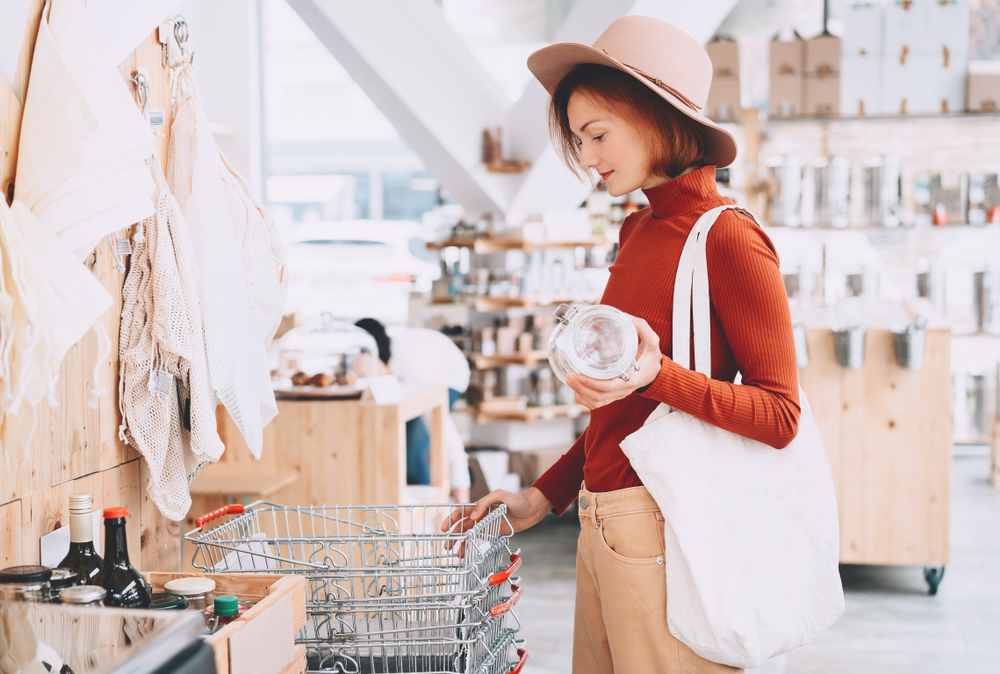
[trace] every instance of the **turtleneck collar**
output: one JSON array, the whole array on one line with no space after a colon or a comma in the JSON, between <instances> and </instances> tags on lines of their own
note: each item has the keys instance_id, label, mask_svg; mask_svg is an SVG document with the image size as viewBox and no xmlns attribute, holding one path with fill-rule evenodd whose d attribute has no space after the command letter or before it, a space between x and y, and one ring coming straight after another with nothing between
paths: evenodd
<instances>
[{"instance_id":1,"label":"turtleneck collar","mask_svg":"<svg viewBox=\"0 0 1000 674\"><path fill-rule=\"evenodd\" d=\"M703 208L706 200L719 196L716 186L714 165L710 165L698 169L643 192L649 202L653 218L659 219L677 216L699 207Z\"/></svg>"}]
</instances>

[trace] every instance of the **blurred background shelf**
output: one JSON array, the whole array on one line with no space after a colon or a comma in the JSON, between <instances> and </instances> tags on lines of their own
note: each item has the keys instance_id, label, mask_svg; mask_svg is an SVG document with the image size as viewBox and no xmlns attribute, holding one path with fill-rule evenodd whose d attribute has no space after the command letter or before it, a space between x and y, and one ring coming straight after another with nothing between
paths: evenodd
<instances>
[{"instance_id":1,"label":"blurred background shelf","mask_svg":"<svg viewBox=\"0 0 1000 674\"><path fill-rule=\"evenodd\" d=\"M528 252L547 249L604 246L610 245L604 236L594 236L585 240L532 242L521 239L501 237L486 237L462 239L450 239L440 242L428 242L428 248L432 250L440 250L451 247L468 248L479 254L485 254L517 250Z\"/></svg>"}]
</instances>

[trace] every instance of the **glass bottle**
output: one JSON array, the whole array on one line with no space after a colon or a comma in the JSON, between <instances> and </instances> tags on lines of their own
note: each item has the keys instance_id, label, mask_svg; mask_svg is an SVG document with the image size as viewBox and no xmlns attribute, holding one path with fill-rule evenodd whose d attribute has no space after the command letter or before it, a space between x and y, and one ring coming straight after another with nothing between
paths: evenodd
<instances>
[{"instance_id":1,"label":"glass bottle","mask_svg":"<svg viewBox=\"0 0 1000 674\"><path fill-rule=\"evenodd\" d=\"M214 634L225 626L238 619L239 615L239 603L237 597L227 595L214 598L213 615L209 620L210 632Z\"/></svg>"},{"instance_id":2,"label":"glass bottle","mask_svg":"<svg viewBox=\"0 0 1000 674\"><path fill-rule=\"evenodd\" d=\"M95 551L93 536L93 500L91 494L71 494L69 499L70 523L70 549L65 558L59 563L58 567L74 571L78 574L80 585L93 584L95 578L100 571L104 560Z\"/></svg>"},{"instance_id":3,"label":"glass bottle","mask_svg":"<svg viewBox=\"0 0 1000 674\"><path fill-rule=\"evenodd\" d=\"M115 507L103 510L105 525L105 554L103 564L100 571L94 579L93 584L103 586L107 591L107 596L104 601L105 606L132 608L149 608L151 599L149 590L142 576L130 565L126 536L126 518L130 515L124 507Z\"/></svg>"}]
</instances>

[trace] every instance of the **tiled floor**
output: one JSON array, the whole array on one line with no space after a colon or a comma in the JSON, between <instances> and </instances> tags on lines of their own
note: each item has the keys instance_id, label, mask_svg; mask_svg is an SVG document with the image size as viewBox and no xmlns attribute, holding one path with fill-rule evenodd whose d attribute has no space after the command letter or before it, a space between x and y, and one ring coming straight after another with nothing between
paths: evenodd
<instances>
[{"instance_id":1,"label":"tiled floor","mask_svg":"<svg viewBox=\"0 0 1000 674\"><path fill-rule=\"evenodd\" d=\"M1000 493L986 482L990 461L982 457L964 457L953 460L951 560L937 596L929 598L920 568L906 567L843 566L842 574L847 600L845 617L813 643L752 670L756 674L1000 674ZM515 544L521 547L525 562L521 572L525 594L517 608L530 658L524 674L568 674L571 670L575 553L578 524L574 513L559 519L549 517L535 528L514 537Z\"/></svg>"}]
</instances>

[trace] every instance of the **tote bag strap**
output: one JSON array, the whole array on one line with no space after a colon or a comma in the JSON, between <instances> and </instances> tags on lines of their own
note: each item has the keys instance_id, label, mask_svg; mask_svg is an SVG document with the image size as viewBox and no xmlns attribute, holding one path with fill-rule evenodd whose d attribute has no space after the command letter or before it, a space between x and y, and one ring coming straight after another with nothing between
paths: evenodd
<instances>
[{"instance_id":1,"label":"tote bag strap","mask_svg":"<svg viewBox=\"0 0 1000 674\"><path fill-rule=\"evenodd\" d=\"M692 369L690 352L692 309L694 322L694 370L711 378L711 316L706 244L708 233L724 210L738 210L757 222L755 217L748 211L735 205L724 205L710 210L701 216L690 232L681 255L675 280L673 318L673 361L688 369Z\"/></svg>"}]
</instances>

